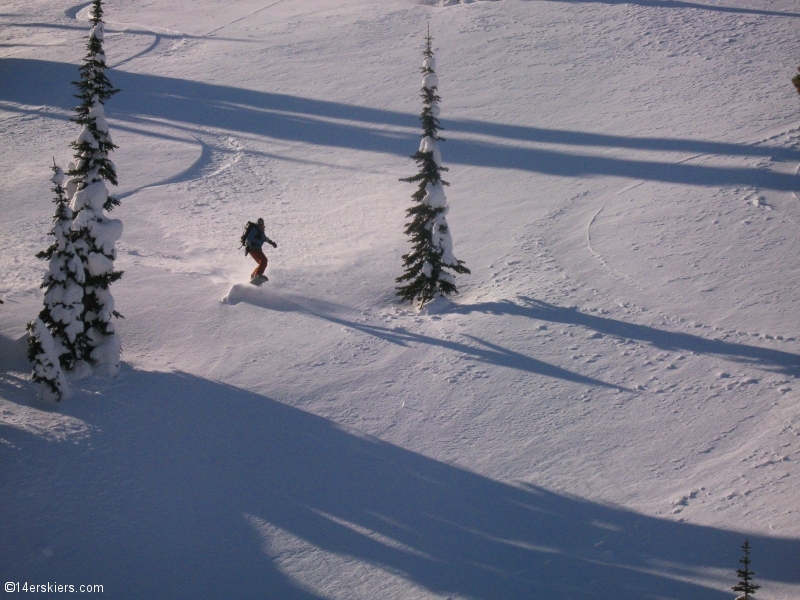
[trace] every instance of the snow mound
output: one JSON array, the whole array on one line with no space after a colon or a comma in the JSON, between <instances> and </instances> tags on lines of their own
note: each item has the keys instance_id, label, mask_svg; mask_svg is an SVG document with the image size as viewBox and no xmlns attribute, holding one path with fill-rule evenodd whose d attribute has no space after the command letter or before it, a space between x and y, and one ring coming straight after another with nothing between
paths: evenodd
<instances>
[{"instance_id":1,"label":"snow mound","mask_svg":"<svg viewBox=\"0 0 800 600\"><path fill-rule=\"evenodd\" d=\"M419 308L418 312L422 315L438 315L447 312L452 308L453 304L450 300L444 297L438 297Z\"/></svg>"},{"instance_id":2,"label":"snow mound","mask_svg":"<svg viewBox=\"0 0 800 600\"><path fill-rule=\"evenodd\" d=\"M438 87L438 77L435 73L430 73L426 74L423 78L422 84L424 88L432 89Z\"/></svg>"}]
</instances>

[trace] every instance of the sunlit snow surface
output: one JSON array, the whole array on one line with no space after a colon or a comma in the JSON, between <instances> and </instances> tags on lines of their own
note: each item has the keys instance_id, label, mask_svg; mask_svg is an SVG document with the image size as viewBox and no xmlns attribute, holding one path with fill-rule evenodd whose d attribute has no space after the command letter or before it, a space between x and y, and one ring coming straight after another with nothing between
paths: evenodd
<instances>
[{"instance_id":1,"label":"sunlit snow surface","mask_svg":"<svg viewBox=\"0 0 800 600\"><path fill-rule=\"evenodd\" d=\"M759 599L793 600L800 596L800 302L800 177L800 99L790 82L798 63L800 8L791 0L510 0L438 4L400 0L197 0L173 3L106 0L104 48L117 94L105 105L123 204L110 214L125 225L114 267L126 272L113 289L124 362L118 378L72 381L73 398L57 403L38 400L25 357L25 325L41 311L44 262L34 257L49 244L52 160L65 167L80 129L70 121L77 68L85 52L88 5L41 0L9 0L0 8L0 138L3 142L0 244L0 572L6 581L100 584L111 598L517 599L732 599L741 544L749 538ZM403 232L414 186L398 180L416 173L421 52L428 24L435 40L447 199L454 252L473 273L455 278L461 294L421 313L394 301L394 285L409 245ZM257 289L247 282L255 263L238 246L243 225L261 216L278 249L267 248L269 281Z\"/></svg>"}]
</instances>

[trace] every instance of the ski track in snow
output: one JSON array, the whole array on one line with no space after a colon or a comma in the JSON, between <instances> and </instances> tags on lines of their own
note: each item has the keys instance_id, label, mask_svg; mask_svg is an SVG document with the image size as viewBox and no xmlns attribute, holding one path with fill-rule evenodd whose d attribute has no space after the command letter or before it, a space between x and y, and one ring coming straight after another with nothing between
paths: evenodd
<instances>
[{"instance_id":1,"label":"ski track in snow","mask_svg":"<svg viewBox=\"0 0 800 600\"><path fill-rule=\"evenodd\" d=\"M647 183L644 179L635 183L626 185L617 191L600 198L595 202L602 202L599 209L593 214L586 227L586 248L601 266L620 280L630 284L640 291L645 291L643 284L629 274L622 272L610 265L608 261L592 247L592 228L600 215L607 207L609 200L605 199L612 195L615 199L620 199L630 192ZM793 127L749 143L749 145L754 146L777 140L787 135L800 131L799 127ZM729 332L743 338L754 336L762 338L773 339L777 336L780 340L784 338L773 332L773 334L753 333L734 330ZM708 156L710 156L706 153L695 155L682 159L674 164L690 162ZM623 297L617 297L614 302L630 308L636 305ZM680 322L676 316L658 312L661 317L675 323ZM800 225L785 213L782 217L800 228ZM800 174L800 164L795 171L795 175ZM560 212L559 217L566 218L564 214ZM756 189L754 195L759 194ZM797 192L792 192L797 197ZM774 207L768 208L775 211Z\"/></svg>"},{"instance_id":2,"label":"ski track in snow","mask_svg":"<svg viewBox=\"0 0 800 600\"><path fill-rule=\"evenodd\" d=\"M154 39L147 47L121 60L109 65L108 69L114 69L146 56L154 52L158 49L165 37L178 40L201 39L208 37L211 33L200 36L192 36L180 31L156 27L133 22L124 22L111 20L104 18L107 27L106 31L110 38L115 35L151 35ZM74 20L88 20L91 3L82 3L63 12L67 17Z\"/></svg>"},{"instance_id":3,"label":"ski track in snow","mask_svg":"<svg viewBox=\"0 0 800 600\"><path fill-rule=\"evenodd\" d=\"M189 134L197 143L201 150L198 157L193 164L189 165L186 169L180 172L156 182L150 183L129 191L115 195L119 199L123 199L136 194L144 190L162 186L187 182L197 179L203 176L204 171L210 166L219 160L218 156L211 147L197 136Z\"/></svg>"},{"instance_id":4,"label":"ski track in snow","mask_svg":"<svg viewBox=\"0 0 800 600\"><path fill-rule=\"evenodd\" d=\"M251 13L240 18L225 24L206 33L205 36L211 36L219 31L228 27L232 25L253 17L257 14L275 6L285 1L283 0L278 0L269 4Z\"/></svg>"},{"instance_id":5,"label":"ski track in snow","mask_svg":"<svg viewBox=\"0 0 800 600\"><path fill-rule=\"evenodd\" d=\"M591 242L591 229L597 218L607 205L607 201L605 201L591 219L587 225L586 232L586 244L589 251L602 266L623 280L629 282L640 290L643 290L643 285L634 278L627 274L622 273L608 264L604 257L593 248ZM612 195L619 197L637 188L646 183L643 179L640 181L626 186ZM707 154L699 154L675 162L674 164L680 164L691 161L706 155Z\"/></svg>"},{"instance_id":6,"label":"ski track in snow","mask_svg":"<svg viewBox=\"0 0 800 600\"><path fill-rule=\"evenodd\" d=\"M162 38L161 34L152 31L153 38L153 42L148 47L141 51L129 57L110 66L109 68L117 68L149 53L155 50L157 46L161 43Z\"/></svg>"},{"instance_id":7,"label":"ski track in snow","mask_svg":"<svg viewBox=\"0 0 800 600\"><path fill-rule=\"evenodd\" d=\"M107 27L107 34L125 34L130 33L129 27L137 27L141 30L135 32L135 34L150 33L153 37L153 41L147 48L113 64L109 65L109 69L117 68L154 51L162 41L162 34L150 27L134 23L122 23L104 19ZM92 2L87 2L75 6L65 10L64 13L67 18L78 21L88 21ZM169 34L181 37L182 32L168 31ZM119 27L119 31L114 29Z\"/></svg>"},{"instance_id":8,"label":"ski track in snow","mask_svg":"<svg viewBox=\"0 0 800 600\"><path fill-rule=\"evenodd\" d=\"M235 168L248 151L241 141L233 136L207 131L189 135L201 149L196 160L181 171L160 181L150 183L118 195L120 199L130 198L134 201L143 195L169 198L170 192L175 186L203 191L186 203L182 203L175 225L187 229L197 228L197 219L207 213L213 213L224 208L225 186L232 176L230 171ZM213 278L221 276L224 282L231 277L215 266L217 259L198 261L192 260L185 251L171 252L158 252L139 245L130 245L123 240L118 245L120 253L125 255L133 264L163 269L170 273L209 276Z\"/></svg>"},{"instance_id":9,"label":"ski track in snow","mask_svg":"<svg viewBox=\"0 0 800 600\"><path fill-rule=\"evenodd\" d=\"M591 243L591 228L596 220L606 207L606 203L603 203L596 213L593 215L586 228L586 246L591 255L598 261L601 266L621 279L629 282L641 291L645 291L643 285L634 278L621 272L609 265L602 255L594 250ZM635 185L616 195L620 195L629 189L638 187Z\"/></svg>"},{"instance_id":10,"label":"ski track in snow","mask_svg":"<svg viewBox=\"0 0 800 600\"><path fill-rule=\"evenodd\" d=\"M85 9L88 9L92 4L91 0L90 2L85 2L74 6L64 10L64 14L68 19L78 20L78 14Z\"/></svg>"},{"instance_id":11,"label":"ski track in snow","mask_svg":"<svg viewBox=\"0 0 800 600\"><path fill-rule=\"evenodd\" d=\"M795 172L795 176L798 177L798 187L800 187L800 166L799 164ZM793 194L796 199L800 200L800 196L797 191L793 191Z\"/></svg>"}]
</instances>

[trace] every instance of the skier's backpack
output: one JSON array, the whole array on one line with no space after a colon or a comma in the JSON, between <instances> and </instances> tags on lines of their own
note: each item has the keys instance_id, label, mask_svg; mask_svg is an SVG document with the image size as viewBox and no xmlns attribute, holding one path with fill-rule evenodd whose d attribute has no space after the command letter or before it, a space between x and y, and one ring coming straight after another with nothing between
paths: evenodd
<instances>
[{"instance_id":1,"label":"skier's backpack","mask_svg":"<svg viewBox=\"0 0 800 600\"><path fill-rule=\"evenodd\" d=\"M247 255L249 251L246 244L246 240L250 233L252 228L257 227L257 224L251 221L248 221L244 228L243 232L240 239L241 243L240 247L245 247L245 255Z\"/></svg>"}]
</instances>

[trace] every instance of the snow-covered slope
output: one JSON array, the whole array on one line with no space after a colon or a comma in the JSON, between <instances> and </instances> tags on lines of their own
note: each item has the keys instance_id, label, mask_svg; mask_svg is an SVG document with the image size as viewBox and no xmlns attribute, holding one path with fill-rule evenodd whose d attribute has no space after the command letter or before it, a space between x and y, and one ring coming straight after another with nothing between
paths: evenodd
<instances>
[{"instance_id":1,"label":"snow-covered slope","mask_svg":"<svg viewBox=\"0 0 800 600\"><path fill-rule=\"evenodd\" d=\"M798 61L799 8L793 0L505 0L439 4L402 0L106 1L106 47L112 84L124 90L107 103L123 205L112 214L125 223L116 266L126 273L113 287L124 353L120 376L73 382L73 398L57 405L36 400L25 357L25 325L41 310L43 262L33 256L47 245L52 158L66 166L77 130L69 120L89 7L52 0L9 0L0 11L0 132L3 144L0 243L0 572L7 582L101 584L110 598L543 598L554 599L732 598L741 544L749 538L759 598L787 600L800 596L800 302L800 199L800 102L789 80ZM414 186L398 181L415 173L422 42L429 23L437 56L450 224L456 253L470 269L450 310L425 315L394 301L394 287L408 243L402 231ZM278 249L270 252L269 282L257 289L246 283L254 262L237 247L243 223L263 215Z\"/></svg>"}]
</instances>

